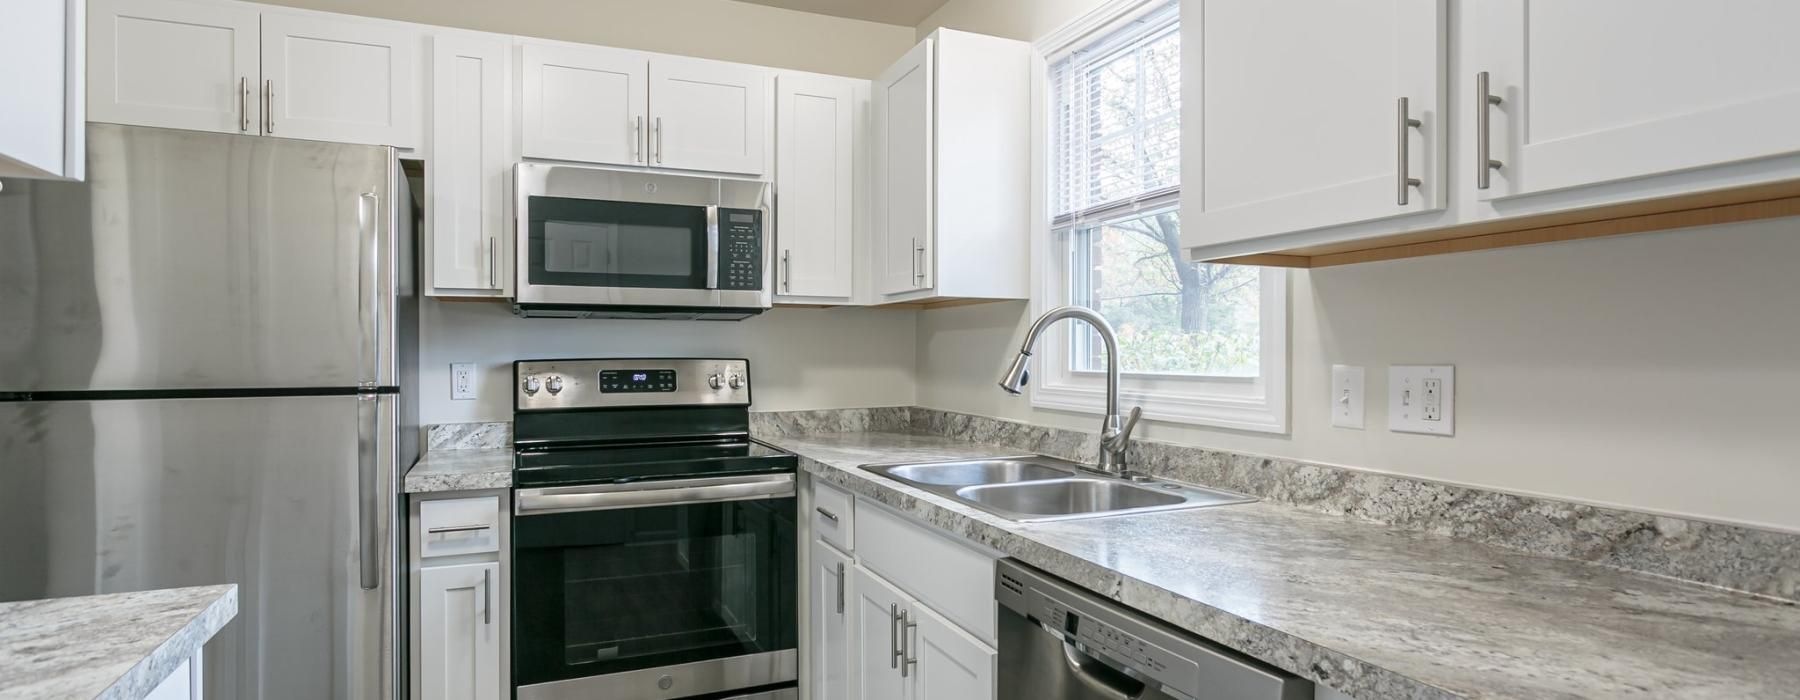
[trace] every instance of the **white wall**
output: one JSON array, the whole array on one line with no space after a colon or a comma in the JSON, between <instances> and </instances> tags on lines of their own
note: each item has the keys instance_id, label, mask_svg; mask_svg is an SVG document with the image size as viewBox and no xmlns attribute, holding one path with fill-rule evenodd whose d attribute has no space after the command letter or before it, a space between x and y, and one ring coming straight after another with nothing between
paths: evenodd
<instances>
[{"instance_id":1,"label":"white wall","mask_svg":"<svg viewBox=\"0 0 1800 700\"><path fill-rule=\"evenodd\" d=\"M1292 433L1278 436L1146 423L1146 437L1665 513L1800 531L1800 401L1800 274L1800 219L1782 219L1692 230L1296 272L1291 293ZM1085 430L1097 429L1097 416L1032 409L1027 398L1007 396L993 385L1030 320L1023 302L927 311L918 318L920 405ZM1457 435L1449 438L1387 432L1385 394L1388 364L1443 363L1457 365ZM919 27L920 36L941 25L1029 40L1045 34L1098 4L1098 0L953 0ZM1358 432L1329 426L1329 366L1335 363L1367 366L1367 429Z\"/></svg>"},{"instance_id":2,"label":"white wall","mask_svg":"<svg viewBox=\"0 0 1800 700\"><path fill-rule=\"evenodd\" d=\"M726 0L510 0L481 2L474 0L265 0L273 4L333 12L668 53L849 76L872 78L914 44L914 28L826 16Z\"/></svg>"},{"instance_id":3,"label":"white wall","mask_svg":"<svg viewBox=\"0 0 1800 700\"><path fill-rule=\"evenodd\" d=\"M915 402L915 311L875 309L776 309L741 322L532 319L516 318L503 303L424 301L421 310L421 421L426 424L511 419L512 360L588 357L747 357L751 363L754 409L773 410L909 405ZM450 400L449 363L475 362L481 365L478 400Z\"/></svg>"}]
</instances>

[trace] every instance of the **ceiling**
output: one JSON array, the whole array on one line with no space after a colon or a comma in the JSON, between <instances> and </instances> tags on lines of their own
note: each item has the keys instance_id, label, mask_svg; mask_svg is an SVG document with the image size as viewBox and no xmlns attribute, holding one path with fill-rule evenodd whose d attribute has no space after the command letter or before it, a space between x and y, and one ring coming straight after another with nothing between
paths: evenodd
<instances>
[{"instance_id":1,"label":"ceiling","mask_svg":"<svg viewBox=\"0 0 1800 700\"><path fill-rule=\"evenodd\" d=\"M945 4L947 0L740 0L749 3L826 15L912 27L918 25L934 11Z\"/></svg>"}]
</instances>

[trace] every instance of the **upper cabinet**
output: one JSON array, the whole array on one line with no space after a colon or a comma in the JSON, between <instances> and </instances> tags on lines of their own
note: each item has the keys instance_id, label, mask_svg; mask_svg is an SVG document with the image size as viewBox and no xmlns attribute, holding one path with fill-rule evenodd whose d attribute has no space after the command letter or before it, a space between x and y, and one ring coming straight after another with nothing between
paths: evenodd
<instances>
[{"instance_id":1,"label":"upper cabinet","mask_svg":"<svg viewBox=\"0 0 1800 700\"><path fill-rule=\"evenodd\" d=\"M781 73L776 80L776 168L775 173L776 301L844 302L853 298L857 230L862 227L858 209L859 192L867 183L862 171L870 81L800 73Z\"/></svg>"},{"instance_id":2,"label":"upper cabinet","mask_svg":"<svg viewBox=\"0 0 1800 700\"><path fill-rule=\"evenodd\" d=\"M420 34L409 25L318 13L260 11L256 5L178 0L92 0L89 6L88 120L104 122L417 148L419 144Z\"/></svg>"},{"instance_id":3,"label":"upper cabinet","mask_svg":"<svg viewBox=\"0 0 1800 700\"><path fill-rule=\"evenodd\" d=\"M760 175L768 171L770 72L752 66L579 45L533 42L523 45L521 62L524 157L751 175Z\"/></svg>"},{"instance_id":4,"label":"upper cabinet","mask_svg":"<svg viewBox=\"0 0 1800 700\"><path fill-rule=\"evenodd\" d=\"M429 295L510 297L513 246L509 228L511 145L509 58L513 50L510 36L446 31L433 36L430 65L429 162L426 172L425 284Z\"/></svg>"},{"instance_id":5,"label":"upper cabinet","mask_svg":"<svg viewBox=\"0 0 1800 700\"><path fill-rule=\"evenodd\" d=\"M873 87L873 260L875 291L881 302L925 302L964 299L1028 299L1030 143L1030 47L1022 42L941 29L911 50L877 79Z\"/></svg>"},{"instance_id":6,"label":"upper cabinet","mask_svg":"<svg viewBox=\"0 0 1800 700\"><path fill-rule=\"evenodd\" d=\"M5 89L0 91L0 175L34 178L83 179L85 171L84 64L84 0L18 0L7 4L0 26L0 64L10 67Z\"/></svg>"},{"instance_id":7,"label":"upper cabinet","mask_svg":"<svg viewBox=\"0 0 1800 700\"><path fill-rule=\"evenodd\" d=\"M1288 3L1247 0L1183 0L1184 46L1182 64L1182 190L1184 243L1193 246L1441 210L1447 205L1445 84L1446 0L1385 0L1373 2L1308 3L1302 12Z\"/></svg>"}]
</instances>

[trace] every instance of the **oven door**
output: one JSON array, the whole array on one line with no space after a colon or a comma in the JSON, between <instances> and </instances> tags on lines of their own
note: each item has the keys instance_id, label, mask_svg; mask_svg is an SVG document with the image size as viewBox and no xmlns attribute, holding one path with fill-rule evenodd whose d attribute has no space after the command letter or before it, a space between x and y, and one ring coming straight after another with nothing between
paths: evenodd
<instances>
[{"instance_id":1,"label":"oven door","mask_svg":"<svg viewBox=\"0 0 1800 700\"><path fill-rule=\"evenodd\" d=\"M779 474L518 490L514 523L513 668L518 700L600 697L682 697L793 682L797 675L797 542L793 474Z\"/></svg>"}]
</instances>

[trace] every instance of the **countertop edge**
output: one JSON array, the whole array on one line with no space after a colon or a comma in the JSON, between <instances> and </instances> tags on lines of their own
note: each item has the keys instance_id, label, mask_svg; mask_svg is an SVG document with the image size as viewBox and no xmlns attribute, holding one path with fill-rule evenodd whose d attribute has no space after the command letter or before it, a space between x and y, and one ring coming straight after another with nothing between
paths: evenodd
<instances>
[{"instance_id":1,"label":"countertop edge","mask_svg":"<svg viewBox=\"0 0 1800 700\"><path fill-rule=\"evenodd\" d=\"M104 691L96 696L96 700L140 700L166 679L183 663L201 651L207 643L238 614L239 590L237 584L225 584L226 590L200 611L182 628L167 638Z\"/></svg>"}]
</instances>

